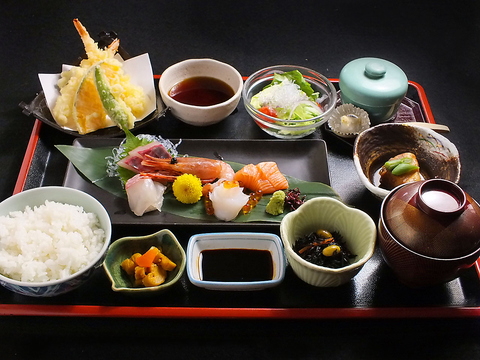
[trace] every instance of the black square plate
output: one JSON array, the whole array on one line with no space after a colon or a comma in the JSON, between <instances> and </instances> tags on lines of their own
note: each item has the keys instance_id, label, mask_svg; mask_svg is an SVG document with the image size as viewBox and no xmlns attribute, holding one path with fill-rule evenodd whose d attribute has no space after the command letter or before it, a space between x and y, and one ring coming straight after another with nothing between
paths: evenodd
<instances>
[{"instance_id":1,"label":"black square plate","mask_svg":"<svg viewBox=\"0 0 480 360\"><path fill-rule=\"evenodd\" d=\"M232 139L224 140L216 139L208 140L184 139L177 149L180 154L187 154L191 156L205 157L214 159L220 156L226 161L231 161L244 164L257 163L264 161L275 161L283 173L302 180L320 182L330 185L326 145L324 141L319 139L281 140L252 140ZM103 204L110 215L113 224L150 225L172 225L183 224L199 225L203 224L214 225L215 221L209 222L181 217L164 212L151 212L139 217L133 214L130 210L126 199L117 197L106 191L96 186L86 179L69 162L64 181L64 186L75 188L88 193L93 196ZM97 147L116 146L120 143L120 139L108 138L101 139L97 138L78 138L74 140L73 146L93 148ZM252 227L260 224L252 222L253 223L242 223L243 226ZM231 224L222 222L217 224L226 225Z\"/></svg>"}]
</instances>

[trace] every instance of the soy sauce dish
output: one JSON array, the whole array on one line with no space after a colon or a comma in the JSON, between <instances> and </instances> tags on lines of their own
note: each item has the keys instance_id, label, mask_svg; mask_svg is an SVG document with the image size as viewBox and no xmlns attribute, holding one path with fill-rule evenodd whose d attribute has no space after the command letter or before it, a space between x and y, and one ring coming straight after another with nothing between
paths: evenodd
<instances>
[{"instance_id":1,"label":"soy sauce dish","mask_svg":"<svg viewBox=\"0 0 480 360\"><path fill-rule=\"evenodd\" d=\"M277 235L266 233L253 233L231 232L229 233L208 233L195 235L190 238L187 248L187 272L190 282L194 285L205 289L234 291L259 290L276 286L283 281L285 275L286 261L281 240Z\"/></svg>"}]
</instances>

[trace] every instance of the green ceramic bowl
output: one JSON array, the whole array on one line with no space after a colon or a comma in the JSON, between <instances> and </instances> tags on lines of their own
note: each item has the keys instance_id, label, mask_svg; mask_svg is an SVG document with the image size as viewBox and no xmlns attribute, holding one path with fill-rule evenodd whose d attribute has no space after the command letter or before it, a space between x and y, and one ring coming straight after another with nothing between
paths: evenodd
<instances>
[{"instance_id":1,"label":"green ceramic bowl","mask_svg":"<svg viewBox=\"0 0 480 360\"><path fill-rule=\"evenodd\" d=\"M361 210L350 207L335 199L324 197L319 197L308 200L295 211L288 213L283 219L280 226L281 238L283 242L287 259L295 274L302 280L311 285L319 287L332 287L339 286L350 281L362 268L371 257L374 251L376 238L376 226L370 216ZM293 249L294 244L298 238L308 234L319 229L325 229L331 232L335 231L341 234L350 250L356 257L351 264L342 268L330 268L316 265L301 258Z\"/></svg>"},{"instance_id":2,"label":"green ceramic bowl","mask_svg":"<svg viewBox=\"0 0 480 360\"><path fill-rule=\"evenodd\" d=\"M112 283L112 291L134 294L151 294L161 292L167 290L172 286L180 279L184 272L186 263L186 255L184 250L172 232L166 229L160 231L150 235L134 237L127 237L121 238L113 242L110 246L103 264L105 270ZM156 246L162 249L164 254L177 264L176 268L172 271L167 272L167 278L163 284L155 287L134 287L133 282L133 278L125 273L121 267L121 263L127 258L129 258L135 253L144 253L152 246Z\"/></svg>"}]
</instances>

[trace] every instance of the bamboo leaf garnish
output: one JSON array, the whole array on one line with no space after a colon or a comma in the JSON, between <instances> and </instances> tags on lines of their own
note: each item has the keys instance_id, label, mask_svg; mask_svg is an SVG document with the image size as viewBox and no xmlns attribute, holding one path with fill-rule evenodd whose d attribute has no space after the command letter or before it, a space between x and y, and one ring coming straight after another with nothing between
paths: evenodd
<instances>
[{"instance_id":1,"label":"bamboo leaf garnish","mask_svg":"<svg viewBox=\"0 0 480 360\"><path fill-rule=\"evenodd\" d=\"M88 148L69 145L56 145L56 148L64 154L81 174L94 184L103 189L118 197L127 198L121 182L119 178L115 177L109 177L106 172L107 166L107 162L106 157L111 156L113 147ZM207 221L217 221L215 217L207 215L204 208L203 199L195 204L183 204L176 200L171 191L165 194L162 207L162 211L183 217ZM331 197L341 200L338 194L328 185L318 182L310 182L298 179L290 176L286 176L291 189L298 187L307 200L315 197L324 196ZM286 210L283 215L273 216L265 212L265 210L271 195L264 195L253 210L247 215L240 214L234 221L239 223L250 222L280 222L283 217L287 212ZM231 165L234 171L240 170L244 165L240 163L225 161Z\"/></svg>"}]
</instances>

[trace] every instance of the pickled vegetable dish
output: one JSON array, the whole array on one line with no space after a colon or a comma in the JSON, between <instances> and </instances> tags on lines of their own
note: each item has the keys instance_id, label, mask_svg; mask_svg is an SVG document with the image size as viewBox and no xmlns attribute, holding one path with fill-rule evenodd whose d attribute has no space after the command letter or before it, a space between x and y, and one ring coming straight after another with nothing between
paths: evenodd
<instances>
[{"instance_id":1,"label":"pickled vegetable dish","mask_svg":"<svg viewBox=\"0 0 480 360\"><path fill-rule=\"evenodd\" d=\"M352 254L347 247L345 242L342 237L338 232L330 232L321 228L320 230L313 232L298 239L295 243L293 249L297 254L305 260L316 265L332 268L341 268L351 264L356 255Z\"/></svg>"},{"instance_id":2,"label":"pickled vegetable dish","mask_svg":"<svg viewBox=\"0 0 480 360\"><path fill-rule=\"evenodd\" d=\"M137 253L133 254L130 258L125 259L121 264L122 269L129 275L131 276L135 287L151 287L160 285L165 282L167 276L167 272L175 269L176 264L165 255L159 248L152 246L148 251L143 254Z\"/></svg>"}]
</instances>

